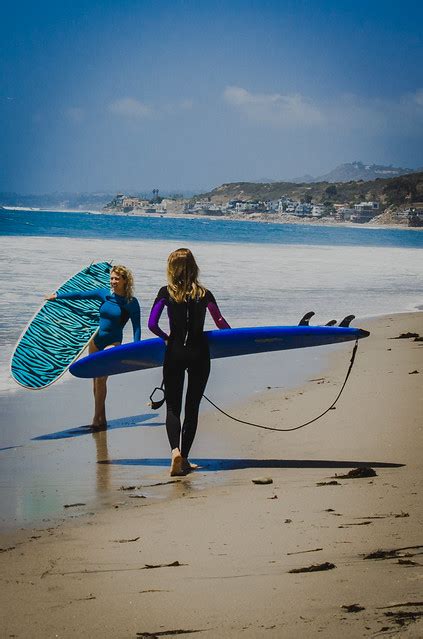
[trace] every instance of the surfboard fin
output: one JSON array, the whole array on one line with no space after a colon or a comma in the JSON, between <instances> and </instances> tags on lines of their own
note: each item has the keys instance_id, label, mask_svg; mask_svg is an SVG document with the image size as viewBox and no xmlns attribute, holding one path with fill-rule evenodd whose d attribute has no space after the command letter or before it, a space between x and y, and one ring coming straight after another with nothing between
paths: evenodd
<instances>
[{"instance_id":1,"label":"surfboard fin","mask_svg":"<svg viewBox=\"0 0 423 639\"><path fill-rule=\"evenodd\" d=\"M312 311L306 313L301 319L298 325L301 326L308 326L309 324L309 320L316 314Z\"/></svg>"},{"instance_id":2,"label":"surfboard fin","mask_svg":"<svg viewBox=\"0 0 423 639\"><path fill-rule=\"evenodd\" d=\"M351 321L355 319L355 315L352 315L352 314L345 317L344 318L339 324L339 327L349 327Z\"/></svg>"},{"instance_id":3,"label":"surfboard fin","mask_svg":"<svg viewBox=\"0 0 423 639\"><path fill-rule=\"evenodd\" d=\"M332 326L336 325L337 321L338 320L333 319L331 320L324 325L327 326Z\"/></svg>"}]
</instances>

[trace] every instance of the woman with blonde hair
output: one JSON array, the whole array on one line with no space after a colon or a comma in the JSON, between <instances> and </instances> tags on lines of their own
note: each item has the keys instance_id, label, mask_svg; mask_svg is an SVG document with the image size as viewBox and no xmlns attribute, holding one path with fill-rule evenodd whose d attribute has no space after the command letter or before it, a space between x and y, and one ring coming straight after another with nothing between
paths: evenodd
<instances>
[{"instance_id":1,"label":"woman with blonde hair","mask_svg":"<svg viewBox=\"0 0 423 639\"><path fill-rule=\"evenodd\" d=\"M152 307L148 324L150 330L167 342L163 371L167 411L166 428L172 454L170 474L175 475L185 474L196 467L188 462L188 455L196 433L200 402L206 386L210 371L210 356L208 342L203 330L207 310L209 311L217 327L221 329L231 328L222 316L212 293L198 282L199 271L195 258L189 249L181 248L169 254L167 265L167 278L168 284L160 289ZM160 329L159 320L165 305L169 318L170 330L169 335ZM182 426L180 418L185 371L187 371L188 383L186 394L184 420Z\"/></svg>"},{"instance_id":2,"label":"woman with blonde hair","mask_svg":"<svg viewBox=\"0 0 423 639\"><path fill-rule=\"evenodd\" d=\"M84 291L79 291L64 293L55 293L47 297L48 300L56 300L69 299L80 300L94 298L99 299L102 303L99 310L99 329L89 343L89 354L111 347L120 345L123 338L123 329L130 318L132 321L134 341L139 341L141 337L140 322L140 306L138 301L133 295L133 289L134 283L131 271L123 265L114 265L110 273L110 288L103 288ZM92 422L92 428L103 428L107 426L105 403L107 392L107 377L101 377L93 379L94 407L94 416Z\"/></svg>"}]
</instances>

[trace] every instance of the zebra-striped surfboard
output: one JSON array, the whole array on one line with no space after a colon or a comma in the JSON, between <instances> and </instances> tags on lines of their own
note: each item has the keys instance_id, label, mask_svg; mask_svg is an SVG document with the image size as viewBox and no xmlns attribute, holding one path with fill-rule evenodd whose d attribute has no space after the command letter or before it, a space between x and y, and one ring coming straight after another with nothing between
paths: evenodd
<instances>
[{"instance_id":1,"label":"zebra-striped surfboard","mask_svg":"<svg viewBox=\"0 0 423 639\"><path fill-rule=\"evenodd\" d=\"M45 388L60 378L83 350L98 328L100 301L95 299L86 300L64 300L46 301L36 313L23 332L12 355L10 368L12 376L17 383L28 389L35 390ZM57 292L79 291L109 287L111 263L106 262L91 264L66 281Z\"/></svg>"}]
</instances>

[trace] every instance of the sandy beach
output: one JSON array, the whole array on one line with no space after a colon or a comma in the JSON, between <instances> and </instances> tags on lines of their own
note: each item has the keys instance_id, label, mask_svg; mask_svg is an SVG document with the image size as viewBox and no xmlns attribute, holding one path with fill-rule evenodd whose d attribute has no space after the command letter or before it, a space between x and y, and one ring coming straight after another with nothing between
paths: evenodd
<instances>
[{"instance_id":1,"label":"sandy beach","mask_svg":"<svg viewBox=\"0 0 423 639\"><path fill-rule=\"evenodd\" d=\"M422 407L423 343L413 337L394 339L405 333L423 334L423 313L403 313L354 323L371 331L370 337L360 342L357 359L345 390L335 409L310 426L290 433L271 432L236 423L210 409L203 415L191 457L201 468L185 478L169 478L163 409L141 429L129 427L144 423L140 414L134 424L116 421L107 432L93 434L82 425L77 432L66 432L66 418L71 411L80 418L89 405L75 405L80 380L50 390L41 401L29 393L27 403L21 398L20 414L35 421L37 434L48 436L42 416L60 409L64 424L57 423L58 436L47 441L51 463L56 465L56 494L72 468L66 468L66 442L73 444L91 472L80 476L90 498L63 505L63 516L17 528L12 525L1 534L1 592L3 604L2 637L36 638L55 637L161 637L196 634L200 637L333 638L423 636L422 559ZM292 391L274 386L229 409L238 418L278 428L292 428L323 412L335 398L347 370L352 344L332 353L328 370ZM121 414L135 414L136 386L129 376L122 388ZM25 452L27 472L34 471L34 481L42 481L29 449ZM341 478L354 469L373 469L371 476ZM253 479L271 479L273 483L255 484Z\"/></svg>"}]
</instances>

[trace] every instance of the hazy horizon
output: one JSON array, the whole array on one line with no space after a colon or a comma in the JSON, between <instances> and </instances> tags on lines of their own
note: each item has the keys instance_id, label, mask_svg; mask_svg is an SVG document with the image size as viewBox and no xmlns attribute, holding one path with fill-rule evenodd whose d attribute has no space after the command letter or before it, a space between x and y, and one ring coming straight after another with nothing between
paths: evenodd
<instances>
[{"instance_id":1,"label":"hazy horizon","mask_svg":"<svg viewBox=\"0 0 423 639\"><path fill-rule=\"evenodd\" d=\"M228 181L287 180L309 174L320 177L340 164L355 161L415 169L423 165L423 90L422 3L416 1L366 0L339 2L332 0L221 0L198 2L191 0L123 0L119 3L77 0L69 6L49 0L5 6L0 27L0 131L3 152L0 161L0 192L15 192L20 194L145 192L157 187L162 192L203 192Z\"/></svg>"}]
</instances>

